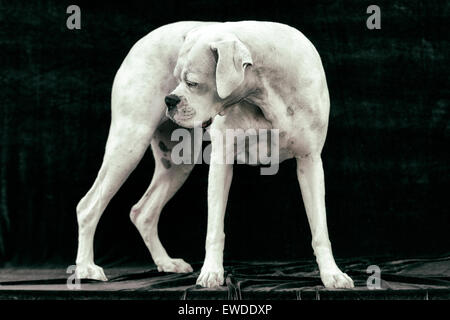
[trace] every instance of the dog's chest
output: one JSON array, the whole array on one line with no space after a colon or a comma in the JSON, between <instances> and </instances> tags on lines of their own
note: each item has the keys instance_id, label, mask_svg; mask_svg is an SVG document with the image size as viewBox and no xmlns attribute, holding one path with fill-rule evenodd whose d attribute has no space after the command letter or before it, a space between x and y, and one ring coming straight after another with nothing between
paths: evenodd
<instances>
[{"instance_id":1,"label":"dog's chest","mask_svg":"<svg viewBox=\"0 0 450 320\"><path fill-rule=\"evenodd\" d=\"M223 122L226 142L228 146L232 146L232 150L228 149L227 153L232 152L237 163L243 163L251 165L261 165L273 163L279 163L294 156L294 153L290 147L291 131L286 128L280 129L267 120L259 108L255 106L241 102L241 103L225 116L226 118Z\"/></svg>"}]
</instances>

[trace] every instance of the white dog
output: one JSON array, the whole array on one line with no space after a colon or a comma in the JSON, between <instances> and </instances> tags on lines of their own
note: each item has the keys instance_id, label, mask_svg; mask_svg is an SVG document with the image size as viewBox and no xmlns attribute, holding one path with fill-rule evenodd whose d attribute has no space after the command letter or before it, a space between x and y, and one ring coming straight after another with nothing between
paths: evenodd
<instances>
[{"instance_id":1,"label":"white dog","mask_svg":"<svg viewBox=\"0 0 450 320\"><path fill-rule=\"evenodd\" d=\"M308 39L296 29L282 24L267 22L244 21L224 23L181 22L164 26L153 31L135 44L117 72L112 89L112 120L103 162L93 186L78 204L77 213L79 232L76 277L107 280L102 269L93 262L93 240L97 224L106 206L139 161L150 143L155 157L155 171L151 184L139 202L133 206L130 216L143 238L159 271L170 272L192 272L192 267L181 259L174 259L169 256L159 240L157 226L161 210L186 180L194 165L186 163L175 165L171 157L171 133L177 125L187 128L203 125L222 134L227 129L269 128L279 129L279 161L294 157L297 162L297 174L312 235L312 245L324 286L332 288L350 288L354 286L352 280L338 268L333 257L326 222L324 175L322 165L321 152L326 137L329 113L329 97L325 75L319 55ZM232 165L213 160L210 165L208 187L208 219L205 260L197 283L205 287L215 287L223 284L224 215L232 176ZM220 153L215 143L216 135L211 137L212 149L211 159L216 159Z\"/></svg>"}]
</instances>

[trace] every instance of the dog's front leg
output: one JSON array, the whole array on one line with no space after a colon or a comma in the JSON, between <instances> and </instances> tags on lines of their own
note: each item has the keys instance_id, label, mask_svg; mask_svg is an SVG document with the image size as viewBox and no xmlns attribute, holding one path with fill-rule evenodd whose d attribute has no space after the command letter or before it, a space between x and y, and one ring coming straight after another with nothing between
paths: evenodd
<instances>
[{"instance_id":1,"label":"dog's front leg","mask_svg":"<svg viewBox=\"0 0 450 320\"><path fill-rule=\"evenodd\" d=\"M222 285L224 281L223 254L225 237L224 228L224 218L230 185L232 179L233 169L232 164L223 164L216 160L214 141L212 147L211 161L209 170L208 185L208 218L206 244L205 248L206 252L204 263L199 277L196 284L210 288Z\"/></svg>"}]
</instances>

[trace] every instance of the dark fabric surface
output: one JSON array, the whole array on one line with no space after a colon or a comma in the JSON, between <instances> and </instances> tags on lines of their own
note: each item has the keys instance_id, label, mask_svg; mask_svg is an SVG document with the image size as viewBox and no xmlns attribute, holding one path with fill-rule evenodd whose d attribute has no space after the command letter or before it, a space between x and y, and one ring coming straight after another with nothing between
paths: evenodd
<instances>
[{"instance_id":1,"label":"dark fabric surface","mask_svg":"<svg viewBox=\"0 0 450 320\"><path fill-rule=\"evenodd\" d=\"M407 259L403 260L371 259L355 259L338 262L342 270L352 276L355 282L355 289L326 289L322 286L315 263L311 261L279 262L264 263L260 262L237 262L226 264L226 285L217 289L198 288L195 283L201 264L192 264L196 272L185 274L166 274L157 272L156 268L128 267L105 269L106 274L109 278L109 282L100 282L83 280L79 291L68 290L66 284L68 276L63 269L0 269L0 298L8 298L17 297L38 299L43 297L56 299L71 298L120 299L228 299L232 300L287 299L413 299L450 298L450 256L431 259ZM369 265L378 265L381 270L381 290L369 290L366 285L369 274L366 272Z\"/></svg>"}]
</instances>

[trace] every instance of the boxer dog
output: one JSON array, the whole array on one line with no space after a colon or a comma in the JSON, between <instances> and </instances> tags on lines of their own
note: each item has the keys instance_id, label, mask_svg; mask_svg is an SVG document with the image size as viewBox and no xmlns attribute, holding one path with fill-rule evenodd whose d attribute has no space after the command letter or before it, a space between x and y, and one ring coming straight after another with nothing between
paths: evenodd
<instances>
[{"instance_id":1,"label":"boxer dog","mask_svg":"<svg viewBox=\"0 0 450 320\"><path fill-rule=\"evenodd\" d=\"M193 163L174 164L170 153L174 145L170 133L178 126L189 128L202 126L223 134L227 129L270 128L279 130L279 161L295 157L297 164L297 175L312 235L312 246L324 285L328 288L350 288L354 286L352 279L338 268L333 257L326 221L324 176L321 155L327 132L330 102L325 75L319 54L309 40L298 30L283 24L268 22L243 21L222 23L198 22L180 22L158 28L137 42L126 56L115 77L112 90L112 109L111 124L102 165L94 184L77 206L77 219L79 227L76 277L107 281L102 268L94 264L93 241L97 224L106 206L141 158L150 143L155 159L155 171L150 185L140 200L131 209L130 217L141 235L159 271L185 273L194 271L190 265L181 259L171 258L159 240L157 226L161 211L167 202L183 184L193 168ZM224 217L229 189L232 178L232 164L211 160L208 181L208 217L205 260L196 284L206 287L215 287L223 284ZM211 159L215 159L221 150L215 146L219 135L211 135Z\"/></svg>"}]
</instances>

